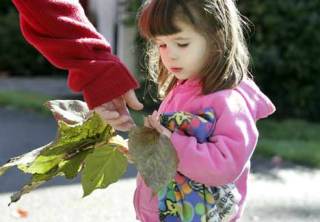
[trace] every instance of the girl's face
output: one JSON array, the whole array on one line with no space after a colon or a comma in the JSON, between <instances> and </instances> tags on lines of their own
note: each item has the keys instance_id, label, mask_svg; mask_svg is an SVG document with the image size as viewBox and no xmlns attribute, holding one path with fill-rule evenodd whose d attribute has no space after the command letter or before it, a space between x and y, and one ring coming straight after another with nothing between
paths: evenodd
<instances>
[{"instance_id":1,"label":"girl's face","mask_svg":"<svg viewBox=\"0 0 320 222\"><path fill-rule=\"evenodd\" d=\"M203 67L206 61L207 51L207 39L198 32L191 26L186 23L177 21L176 23L177 27L182 31L172 35L165 35L157 36L155 39L156 44L157 44L162 62L169 72L174 74L176 78L180 80L191 79L199 77L199 73Z\"/></svg>"}]
</instances>

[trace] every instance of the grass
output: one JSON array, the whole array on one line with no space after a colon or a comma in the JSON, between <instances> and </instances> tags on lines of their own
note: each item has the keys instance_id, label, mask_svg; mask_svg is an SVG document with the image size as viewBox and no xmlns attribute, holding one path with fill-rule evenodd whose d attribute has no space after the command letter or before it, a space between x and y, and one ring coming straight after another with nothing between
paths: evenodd
<instances>
[{"instance_id":1,"label":"grass","mask_svg":"<svg viewBox=\"0 0 320 222\"><path fill-rule=\"evenodd\" d=\"M44 115L51 115L49 110L45 108L43 104L47 101L52 99L52 97L35 93L22 91L0 91L0 106L6 106L29 111L34 111L40 113Z\"/></svg>"},{"instance_id":2,"label":"grass","mask_svg":"<svg viewBox=\"0 0 320 222\"><path fill-rule=\"evenodd\" d=\"M263 120L258 123L258 128L260 132L260 136L256 152L258 154L269 157L277 155L281 157L286 160L292 161L292 162L312 167L320 167L320 124L307 122L308 121L293 119L288 119L283 121L267 120Z\"/></svg>"},{"instance_id":3,"label":"grass","mask_svg":"<svg viewBox=\"0 0 320 222\"><path fill-rule=\"evenodd\" d=\"M259 140L255 154L265 156L265 157L280 156L285 160L288 160L300 164L313 167L320 167L320 123L311 123L303 120L291 119L281 121L275 120L268 119L264 120L258 121L258 127L260 134ZM47 101L53 99L51 97L29 92L15 92L9 91L7 92L0 92L0 106L9 106L24 110L31 110L46 115L51 116L51 113L42 105ZM131 111L130 112L137 125L143 125L143 116L148 115L144 112Z\"/></svg>"}]
</instances>

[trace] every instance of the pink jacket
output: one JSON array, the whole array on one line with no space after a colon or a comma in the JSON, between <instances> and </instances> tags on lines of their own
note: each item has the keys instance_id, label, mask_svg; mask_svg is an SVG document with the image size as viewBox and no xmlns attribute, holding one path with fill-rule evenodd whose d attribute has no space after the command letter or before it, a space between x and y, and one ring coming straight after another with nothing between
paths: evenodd
<instances>
[{"instance_id":1,"label":"pink jacket","mask_svg":"<svg viewBox=\"0 0 320 222\"><path fill-rule=\"evenodd\" d=\"M214 135L210 138L210 142L206 143L198 144L195 138L176 133L172 134L171 141L177 152L179 159L178 171L193 180L211 186L218 186L228 184L234 182L241 196L239 211L236 217L233 221L236 221L242 215L247 192L247 181L250 168L250 159L257 143L258 137L258 131L256 127L256 121L266 117L274 112L275 108L271 101L264 95L252 80L247 79L242 81L240 85L234 89L222 90L213 94L205 95L201 95L201 86L199 82L195 80L189 80L183 83L179 82L176 87L172 90L162 103L159 109L160 113L165 112L184 111L194 113L198 113L205 108L210 107L214 109L217 120ZM137 187L134 196L134 203L137 219L144 222L159 222L157 197L152 198L151 189L147 187L141 177L138 174L137 181Z\"/></svg>"}]
</instances>

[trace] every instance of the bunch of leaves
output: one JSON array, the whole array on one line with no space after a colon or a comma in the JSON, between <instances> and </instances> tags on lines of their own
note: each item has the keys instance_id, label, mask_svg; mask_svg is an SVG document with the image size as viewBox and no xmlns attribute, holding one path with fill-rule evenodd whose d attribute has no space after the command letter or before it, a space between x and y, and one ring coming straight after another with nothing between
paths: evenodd
<instances>
[{"instance_id":1,"label":"bunch of leaves","mask_svg":"<svg viewBox=\"0 0 320 222\"><path fill-rule=\"evenodd\" d=\"M89 111L85 102L74 100L54 100L46 103L46 106L51 110L57 121L58 125L57 138L48 144L23 155L10 159L7 163L0 167L0 177L9 169L14 166L25 173L32 174L30 182L21 188L21 190L11 196L11 200L10 204L19 200L23 194L28 193L47 181L57 176L64 176L68 179L74 179L80 172L84 197L90 194L96 189L107 188L110 184L119 180L126 171L128 165L127 156L125 151L127 146L125 141L119 136L115 136L115 132L113 128L104 122L98 114Z\"/></svg>"},{"instance_id":2,"label":"bunch of leaves","mask_svg":"<svg viewBox=\"0 0 320 222\"><path fill-rule=\"evenodd\" d=\"M46 107L49 108L57 121L58 126L58 130L56 139L46 145L36 149L30 152L17 157L11 158L7 163L0 167L0 176L13 166L17 166L19 170L32 175L30 182L23 186L21 190L12 195L10 204L19 200L21 196L32 191L41 185L57 176L63 176L67 179L72 179L81 174L81 182L83 190L83 197L89 195L96 189L107 188L111 183L115 183L123 176L127 169L129 160L132 160L148 186L156 193L165 186L174 176L176 172L178 161L176 153L169 139L160 134L156 130L145 127L134 127L129 133L129 145L130 151L128 151L128 143L122 137L115 135L115 130L102 119L99 115L94 112L90 112L85 102L74 100L54 100L46 103Z\"/></svg>"}]
</instances>

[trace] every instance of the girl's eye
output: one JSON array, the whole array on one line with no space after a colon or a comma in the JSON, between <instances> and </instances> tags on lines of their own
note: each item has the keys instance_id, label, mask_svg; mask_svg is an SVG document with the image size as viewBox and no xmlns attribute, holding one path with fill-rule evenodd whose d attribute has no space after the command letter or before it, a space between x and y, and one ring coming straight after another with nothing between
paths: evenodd
<instances>
[{"instance_id":1,"label":"girl's eye","mask_svg":"<svg viewBox=\"0 0 320 222\"><path fill-rule=\"evenodd\" d=\"M184 48L190 45L189 44L189 43L182 44L178 43L178 46L182 48Z\"/></svg>"}]
</instances>

